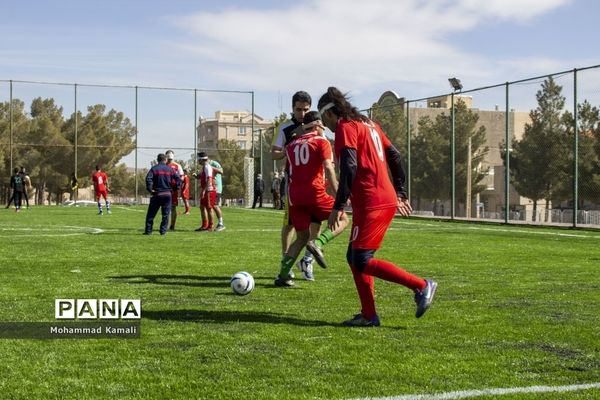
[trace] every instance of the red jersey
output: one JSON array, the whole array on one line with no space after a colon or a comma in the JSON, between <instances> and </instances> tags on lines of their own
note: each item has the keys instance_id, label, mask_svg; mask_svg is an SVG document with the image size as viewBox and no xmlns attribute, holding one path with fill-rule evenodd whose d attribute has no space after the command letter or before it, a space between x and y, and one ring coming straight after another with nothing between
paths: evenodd
<instances>
[{"instance_id":1,"label":"red jersey","mask_svg":"<svg viewBox=\"0 0 600 400\"><path fill-rule=\"evenodd\" d=\"M372 121L368 122L340 119L335 130L335 149L336 157L339 158L343 148L352 148L356 150L357 164L356 174L351 189L352 208L363 210L372 210L393 207L397 206L397 194L389 177L385 151L391 143L378 124Z\"/></svg>"},{"instance_id":2,"label":"red jersey","mask_svg":"<svg viewBox=\"0 0 600 400\"><path fill-rule=\"evenodd\" d=\"M215 173L213 167L208 163L206 163L200 173L199 178L202 189L204 189L208 192L216 191L215 180L215 176L214 178Z\"/></svg>"},{"instance_id":3,"label":"red jersey","mask_svg":"<svg viewBox=\"0 0 600 400\"><path fill-rule=\"evenodd\" d=\"M289 176L288 196L290 204L294 206L319 204L325 197L329 197L326 192L326 184L323 164L324 160L332 160L332 153L331 146L328 140L316 132L310 132L298 137L288 144L285 149L288 162L288 178Z\"/></svg>"},{"instance_id":4,"label":"red jersey","mask_svg":"<svg viewBox=\"0 0 600 400\"><path fill-rule=\"evenodd\" d=\"M190 193L190 179L188 175L184 175L182 178L181 192L181 196L185 199L189 199Z\"/></svg>"},{"instance_id":5,"label":"red jersey","mask_svg":"<svg viewBox=\"0 0 600 400\"><path fill-rule=\"evenodd\" d=\"M108 178L106 173L102 171L97 171L92 174L92 179L94 186L94 190L97 192L102 192L107 191L107 184Z\"/></svg>"},{"instance_id":6,"label":"red jersey","mask_svg":"<svg viewBox=\"0 0 600 400\"><path fill-rule=\"evenodd\" d=\"M165 165L169 166L175 173L177 173L181 179L183 176L183 170L181 166L177 163L173 161L170 162ZM172 179L171 184L173 192L177 191L177 183L176 179Z\"/></svg>"}]
</instances>

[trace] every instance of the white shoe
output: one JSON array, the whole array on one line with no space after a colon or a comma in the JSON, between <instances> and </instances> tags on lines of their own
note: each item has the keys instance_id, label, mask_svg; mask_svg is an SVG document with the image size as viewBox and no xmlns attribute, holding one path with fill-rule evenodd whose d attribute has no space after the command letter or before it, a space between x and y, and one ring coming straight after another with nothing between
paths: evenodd
<instances>
[{"instance_id":1,"label":"white shoe","mask_svg":"<svg viewBox=\"0 0 600 400\"><path fill-rule=\"evenodd\" d=\"M307 262L304 257L301 260L297 262L297 265L301 272L304 279L310 281L314 281L313 268L312 262Z\"/></svg>"}]
</instances>

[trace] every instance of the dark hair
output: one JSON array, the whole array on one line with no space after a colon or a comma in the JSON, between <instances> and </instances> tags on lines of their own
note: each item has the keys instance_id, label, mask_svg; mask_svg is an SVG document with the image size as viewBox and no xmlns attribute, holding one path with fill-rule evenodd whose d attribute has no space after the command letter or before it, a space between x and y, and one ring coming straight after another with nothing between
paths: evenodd
<instances>
[{"instance_id":1,"label":"dark hair","mask_svg":"<svg viewBox=\"0 0 600 400\"><path fill-rule=\"evenodd\" d=\"M15 174L19 172L19 168L15 167L13 170L13 171Z\"/></svg>"},{"instance_id":2,"label":"dark hair","mask_svg":"<svg viewBox=\"0 0 600 400\"><path fill-rule=\"evenodd\" d=\"M309 111L311 112L307 112L304 116L303 123L306 124L319 120L321 120L321 117L319 112L317 111Z\"/></svg>"},{"instance_id":3,"label":"dark hair","mask_svg":"<svg viewBox=\"0 0 600 400\"><path fill-rule=\"evenodd\" d=\"M334 103L333 107L329 108L336 116L347 119L367 122L370 120L366 116L361 114L359 110L348 101L348 97L335 87L329 87L326 93L321 96L318 103L318 109L320 110L329 103Z\"/></svg>"},{"instance_id":4,"label":"dark hair","mask_svg":"<svg viewBox=\"0 0 600 400\"><path fill-rule=\"evenodd\" d=\"M97 170L97 171L101 169L99 165L96 165L95 169Z\"/></svg>"},{"instance_id":5,"label":"dark hair","mask_svg":"<svg viewBox=\"0 0 600 400\"><path fill-rule=\"evenodd\" d=\"M166 161L167 159L166 155L163 153L159 153L157 156L157 161L160 162Z\"/></svg>"},{"instance_id":6,"label":"dark hair","mask_svg":"<svg viewBox=\"0 0 600 400\"><path fill-rule=\"evenodd\" d=\"M312 101L311 97L307 92L303 91L298 91L293 95L292 100L292 107L294 107L297 101L298 102L306 102L310 105L312 105Z\"/></svg>"}]
</instances>

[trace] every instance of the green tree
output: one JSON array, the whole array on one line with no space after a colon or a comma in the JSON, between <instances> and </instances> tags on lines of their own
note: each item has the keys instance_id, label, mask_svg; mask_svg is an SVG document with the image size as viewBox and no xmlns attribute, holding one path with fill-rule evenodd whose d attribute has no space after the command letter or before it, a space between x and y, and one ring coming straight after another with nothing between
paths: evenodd
<instances>
[{"instance_id":1,"label":"green tree","mask_svg":"<svg viewBox=\"0 0 600 400\"><path fill-rule=\"evenodd\" d=\"M244 197L247 189L244 183L244 158L248 155L246 150L242 150L234 140L227 140L221 139L218 143L218 160L223 168L223 198L240 198Z\"/></svg>"},{"instance_id":2,"label":"green tree","mask_svg":"<svg viewBox=\"0 0 600 400\"><path fill-rule=\"evenodd\" d=\"M12 176L11 163L11 154L10 147L11 143L10 122L10 114L11 106L10 102L0 103L0 174L3 178L0 184L3 200L7 200L10 195L9 182L8 177ZM21 100L13 99L12 104L12 156L13 168L20 165L20 156L26 152L20 150L21 144L29 128L30 121L27 116L25 110L25 104Z\"/></svg>"},{"instance_id":3,"label":"green tree","mask_svg":"<svg viewBox=\"0 0 600 400\"><path fill-rule=\"evenodd\" d=\"M88 107L88 113L84 116L78 110L77 117L78 124L77 135L77 166L78 178L83 178L88 184L90 174L94 169L95 165L99 165L106 170L114 168L120 159L131 152L135 147L133 140L135 136L135 128L129 119L121 112L112 109L107 112L105 105L98 104ZM75 113L66 122L64 130L65 136L74 148L75 140ZM61 172L71 174L72 167L61 170ZM71 152L71 159L75 156Z\"/></svg>"},{"instance_id":4,"label":"green tree","mask_svg":"<svg viewBox=\"0 0 600 400\"><path fill-rule=\"evenodd\" d=\"M598 204L600 204L600 113L599 107L594 107L586 99L583 104L578 104L578 131L579 135L578 140L578 207L582 208L587 201ZM553 201L559 202L567 199L571 199L573 194L573 180L562 183L561 191L554 196ZM566 110L564 117L569 142L574 143L574 115ZM574 161L573 153L571 150L568 164L573 165Z\"/></svg>"},{"instance_id":5,"label":"green tree","mask_svg":"<svg viewBox=\"0 0 600 400\"><path fill-rule=\"evenodd\" d=\"M547 211L551 199L560 192L564 181L568 180L570 175L568 159L573 150L569 150L569 143L562 113L566 99L561 94L562 88L551 77L543 82L542 89L537 92L536 97L539 106L530 112L531 123L525 125L523 137L520 141L513 141L510 163L511 181L519 194L533 200L533 220L536 220L538 201L545 199Z\"/></svg>"},{"instance_id":6,"label":"green tree","mask_svg":"<svg viewBox=\"0 0 600 400\"><path fill-rule=\"evenodd\" d=\"M72 146L64 136L62 129L64 125L63 108L57 105L53 99L43 99L39 97L32 101L31 108L31 123L27 136L27 140L31 145L28 149L27 164L30 165L32 182L36 190L37 204L43 204L44 198L44 193L52 193L57 203L62 200L62 195L67 189L67 182L70 175L61 171L66 168L72 172L74 165L71 158L65 155L72 154Z\"/></svg>"},{"instance_id":7,"label":"green tree","mask_svg":"<svg viewBox=\"0 0 600 400\"><path fill-rule=\"evenodd\" d=\"M406 123L404 109L402 105L395 105L391 107L382 107L377 104L373 104L371 111L371 119L379 124L387 136L394 145L402 154L406 153L407 146Z\"/></svg>"},{"instance_id":8,"label":"green tree","mask_svg":"<svg viewBox=\"0 0 600 400\"><path fill-rule=\"evenodd\" d=\"M421 117L418 122L418 135L411 141L412 151L412 187L418 206L422 199L433 201L435 207L439 201L447 201L451 196L451 139L452 117L451 113L442 113L432 120L428 117ZM458 101L455 105L455 172L456 202L465 204L467 195L468 160L471 159L471 197L483 191L485 187L481 183L487 172L477 167L485 158L490 149L485 145L486 139L486 130L484 126L477 127L479 117L477 113L467 107L464 102ZM469 155L469 140L471 149Z\"/></svg>"}]
</instances>

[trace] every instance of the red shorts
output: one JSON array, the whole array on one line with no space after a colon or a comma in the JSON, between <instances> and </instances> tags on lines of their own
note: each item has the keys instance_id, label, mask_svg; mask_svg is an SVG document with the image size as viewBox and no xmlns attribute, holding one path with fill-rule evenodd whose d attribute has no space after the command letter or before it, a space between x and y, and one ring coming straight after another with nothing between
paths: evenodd
<instances>
[{"instance_id":1,"label":"red shorts","mask_svg":"<svg viewBox=\"0 0 600 400\"><path fill-rule=\"evenodd\" d=\"M396 213L396 207L383 209L371 210L358 213L353 210L352 223L352 227L350 240L352 249L366 249L375 250L379 249L386 232L392 221Z\"/></svg>"},{"instance_id":2,"label":"red shorts","mask_svg":"<svg viewBox=\"0 0 600 400\"><path fill-rule=\"evenodd\" d=\"M181 194L182 199L187 200L189 200L190 196L189 188L184 189Z\"/></svg>"},{"instance_id":3,"label":"red shorts","mask_svg":"<svg viewBox=\"0 0 600 400\"><path fill-rule=\"evenodd\" d=\"M201 206L210 209L214 208L214 207L216 203L216 192L214 191L210 191L205 193L201 200Z\"/></svg>"},{"instance_id":4,"label":"red shorts","mask_svg":"<svg viewBox=\"0 0 600 400\"><path fill-rule=\"evenodd\" d=\"M107 201L107 197L108 193L106 189L98 191L95 192L95 197L96 201L99 201L101 197L103 197L105 201L106 199Z\"/></svg>"},{"instance_id":5,"label":"red shorts","mask_svg":"<svg viewBox=\"0 0 600 400\"><path fill-rule=\"evenodd\" d=\"M296 231L303 231L309 229L311 222L320 222L328 219L333 207L334 201L334 197L328 196L320 200L318 204L307 206L302 206L290 205L289 212L290 220Z\"/></svg>"}]
</instances>

